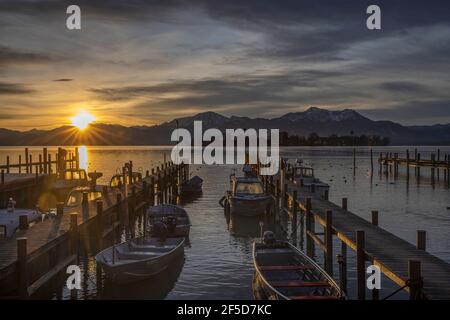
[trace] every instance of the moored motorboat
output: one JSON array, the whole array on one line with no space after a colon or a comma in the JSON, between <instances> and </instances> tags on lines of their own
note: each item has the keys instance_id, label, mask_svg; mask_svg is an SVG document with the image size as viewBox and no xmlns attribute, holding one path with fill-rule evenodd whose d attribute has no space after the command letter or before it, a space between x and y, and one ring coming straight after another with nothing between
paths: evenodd
<instances>
[{"instance_id":1,"label":"moored motorboat","mask_svg":"<svg viewBox=\"0 0 450 320\"><path fill-rule=\"evenodd\" d=\"M87 192L87 201L89 202L101 199L107 195L107 186L101 185L95 185L97 186L85 187L81 187L73 188L69 193L66 199L65 203L65 207L72 208L77 207L82 205L83 199L83 194Z\"/></svg>"},{"instance_id":2,"label":"moored motorboat","mask_svg":"<svg viewBox=\"0 0 450 320\"><path fill-rule=\"evenodd\" d=\"M254 242L253 247L253 257L255 273L253 288L255 299L293 300L333 300L346 298L344 294L332 277L327 274L317 263L291 244L283 241L276 241L272 233L265 231L263 242Z\"/></svg>"},{"instance_id":3,"label":"moored motorboat","mask_svg":"<svg viewBox=\"0 0 450 320\"><path fill-rule=\"evenodd\" d=\"M147 221L150 233L154 232L156 224L162 222L165 226L166 230L165 231L168 237L188 237L190 232L191 222L188 214L184 208L175 205L169 204L162 204L160 205L150 207L147 211Z\"/></svg>"},{"instance_id":4,"label":"moored motorboat","mask_svg":"<svg viewBox=\"0 0 450 320\"><path fill-rule=\"evenodd\" d=\"M142 181L142 173L138 172L132 172L131 177L129 173L124 175L125 174L116 174L111 178L109 186L113 188L122 187L125 181L127 185L128 184L131 184L136 183Z\"/></svg>"},{"instance_id":5,"label":"moored motorboat","mask_svg":"<svg viewBox=\"0 0 450 320\"><path fill-rule=\"evenodd\" d=\"M171 263L184 254L184 246L185 238L168 238L164 239L152 237L139 237L108 248L97 254L95 258L102 268L105 273L107 279L118 284L126 284L149 278L158 274L168 268Z\"/></svg>"},{"instance_id":6,"label":"moored motorboat","mask_svg":"<svg viewBox=\"0 0 450 320\"><path fill-rule=\"evenodd\" d=\"M58 173L55 181L52 186L52 189L56 191L72 189L72 188L80 186L88 186L88 176L85 170L81 169L67 169Z\"/></svg>"},{"instance_id":7,"label":"moored motorboat","mask_svg":"<svg viewBox=\"0 0 450 320\"><path fill-rule=\"evenodd\" d=\"M245 216L258 216L270 210L273 203L273 199L271 195L265 193L262 183L258 178L246 176L247 177L237 177L232 175L230 180L231 186L231 190L226 192L223 203L225 209L230 211L231 214L237 214Z\"/></svg>"},{"instance_id":8,"label":"moored motorboat","mask_svg":"<svg viewBox=\"0 0 450 320\"><path fill-rule=\"evenodd\" d=\"M305 165L302 160L296 160L295 164L293 165L292 170L290 174L292 179L293 179L294 183L298 184L299 186L309 188L312 192L316 192L324 196L325 191L329 191L330 187L328 184L323 182L319 179L315 177L314 172L314 168L311 166Z\"/></svg>"},{"instance_id":9,"label":"moored motorboat","mask_svg":"<svg viewBox=\"0 0 450 320\"><path fill-rule=\"evenodd\" d=\"M84 169L66 169L58 173L56 179L53 183L51 188L53 192L60 201L64 201L68 193L68 192L74 188L80 187L95 186L98 178L102 177L102 173L98 172L91 172L88 175ZM92 179L90 181L88 177Z\"/></svg>"}]
</instances>

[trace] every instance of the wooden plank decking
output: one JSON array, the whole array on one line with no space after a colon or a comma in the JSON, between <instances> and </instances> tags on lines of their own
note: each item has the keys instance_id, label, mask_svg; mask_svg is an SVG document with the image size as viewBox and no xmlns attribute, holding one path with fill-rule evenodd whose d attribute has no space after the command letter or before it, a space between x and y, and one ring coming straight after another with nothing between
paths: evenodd
<instances>
[{"instance_id":1,"label":"wooden plank decking","mask_svg":"<svg viewBox=\"0 0 450 320\"><path fill-rule=\"evenodd\" d=\"M17 259L17 238L27 237L27 251L31 257L34 255L38 255L40 250L45 250L45 246L58 238L63 236L69 232L70 228L70 212L79 212L78 225L82 225L92 220L97 214L95 201L89 202L89 210L86 211L87 215L82 213L80 207L67 211L61 216L44 220L44 221L37 223L27 230L19 231L10 238L4 240L0 240L0 279L6 277L13 271L15 263ZM113 189L109 189L107 196L102 198L104 205L104 209L107 210L115 204L116 194L121 191Z\"/></svg>"},{"instance_id":2,"label":"wooden plank decking","mask_svg":"<svg viewBox=\"0 0 450 320\"><path fill-rule=\"evenodd\" d=\"M417 260L421 262L424 292L428 299L450 299L450 265L444 261L423 250L419 250L415 246L404 240L375 225L327 200L323 199L318 193L311 193L308 188L301 187L292 183L288 183L288 196L292 198L293 190L297 191L297 200L301 209L306 211L306 199L311 197L311 212L319 223L324 226L326 225L326 210L332 210L332 228L335 235L348 246L356 251L356 230L363 230L365 233L365 249L366 259L379 267L384 274L399 285L403 287L408 279L408 260Z\"/></svg>"}]
</instances>

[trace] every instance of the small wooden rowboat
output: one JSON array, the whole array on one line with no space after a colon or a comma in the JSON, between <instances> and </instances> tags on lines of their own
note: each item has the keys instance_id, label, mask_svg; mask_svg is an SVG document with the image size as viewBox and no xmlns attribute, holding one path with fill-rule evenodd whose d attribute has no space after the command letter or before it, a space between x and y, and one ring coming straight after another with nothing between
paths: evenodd
<instances>
[{"instance_id":1,"label":"small wooden rowboat","mask_svg":"<svg viewBox=\"0 0 450 320\"><path fill-rule=\"evenodd\" d=\"M148 225L151 234L153 230L155 223L162 222L166 224L167 228L167 237L188 237L190 232L191 222L188 214L185 209L175 205L167 204L163 204L159 205L150 207L147 211L147 217Z\"/></svg>"},{"instance_id":2,"label":"small wooden rowboat","mask_svg":"<svg viewBox=\"0 0 450 320\"><path fill-rule=\"evenodd\" d=\"M102 251L96 255L95 259L102 267L105 273L107 279L115 283L120 284L131 283L157 275L169 267L169 265L179 257L184 254L184 246L185 238L169 238L162 240L158 238L148 237L139 237L108 248Z\"/></svg>"},{"instance_id":3,"label":"small wooden rowboat","mask_svg":"<svg viewBox=\"0 0 450 320\"><path fill-rule=\"evenodd\" d=\"M278 241L273 244L267 245L263 243L255 242L253 245L253 256L255 272L255 276L253 286L255 299L294 300L306 300L310 299L319 300L327 300L344 299L344 294L334 280L317 264L302 252L287 242Z\"/></svg>"}]
</instances>

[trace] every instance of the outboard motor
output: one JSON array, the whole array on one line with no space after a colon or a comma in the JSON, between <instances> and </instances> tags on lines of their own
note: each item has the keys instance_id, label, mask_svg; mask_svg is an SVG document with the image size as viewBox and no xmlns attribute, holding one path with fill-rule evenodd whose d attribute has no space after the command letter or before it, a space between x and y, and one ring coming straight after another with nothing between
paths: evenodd
<instances>
[{"instance_id":1,"label":"outboard motor","mask_svg":"<svg viewBox=\"0 0 450 320\"><path fill-rule=\"evenodd\" d=\"M177 218L175 217L166 217L164 221L164 222L169 233L173 233L175 230L177 223Z\"/></svg>"},{"instance_id":2,"label":"outboard motor","mask_svg":"<svg viewBox=\"0 0 450 320\"><path fill-rule=\"evenodd\" d=\"M244 176L247 177L254 177L256 176L253 171L252 168L253 167L249 164L245 164L243 167Z\"/></svg>"},{"instance_id":3,"label":"outboard motor","mask_svg":"<svg viewBox=\"0 0 450 320\"><path fill-rule=\"evenodd\" d=\"M14 201L12 197L10 197L7 204L7 212L14 212L15 209L16 201Z\"/></svg>"},{"instance_id":4,"label":"outboard motor","mask_svg":"<svg viewBox=\"0 0 450 320\"><path fill-rule=\"evenodd\" d=\"M267 245L274 245L276 243L276 239L274 233L271 231L265 231L263 235L263 243Z\"/></svg>"},{"instance_id":5,"label":"outboard motor","mask_svg":"<svg viewBox=\"0 0 450 320\"><path fill-rule=\"evenodd\" d=\"M163 242L165 241L168 235L168 232L167 227L165 223L161 221L156 221L153 225L153 227L152 232L154 236L158 238Z\"/></svg>"}]
</instances>

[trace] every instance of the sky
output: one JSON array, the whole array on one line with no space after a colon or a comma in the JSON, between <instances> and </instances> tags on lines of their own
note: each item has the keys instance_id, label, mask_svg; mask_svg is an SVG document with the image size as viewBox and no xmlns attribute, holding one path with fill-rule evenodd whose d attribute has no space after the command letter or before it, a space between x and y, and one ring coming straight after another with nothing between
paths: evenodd
<instances>
[{"instance_id":1,"label":"sky","mask_svg":"<svg viewBox=\"0 0 450 320\"><path fill-rule=\"evenodd\" d=\"M227 115L273 118L289 112L303 111L312 106L335 110L351 108L374 120L391 120L406 125L450 123L450 1L363 0L329 1L206 0L176 1L166 0L152 1L74 0L68 1L0 0L0 127L21 130L53 128L70 123L70 117L83 110L94 114L99 122L127 125L151 125L206 111L212 111ZM81 30L67 30L66 25L66 9L71 3L81 7ZM366 26L366 8L375 3L381 8L381 30L369 30Z\"/></svg>"}]
</instances>

